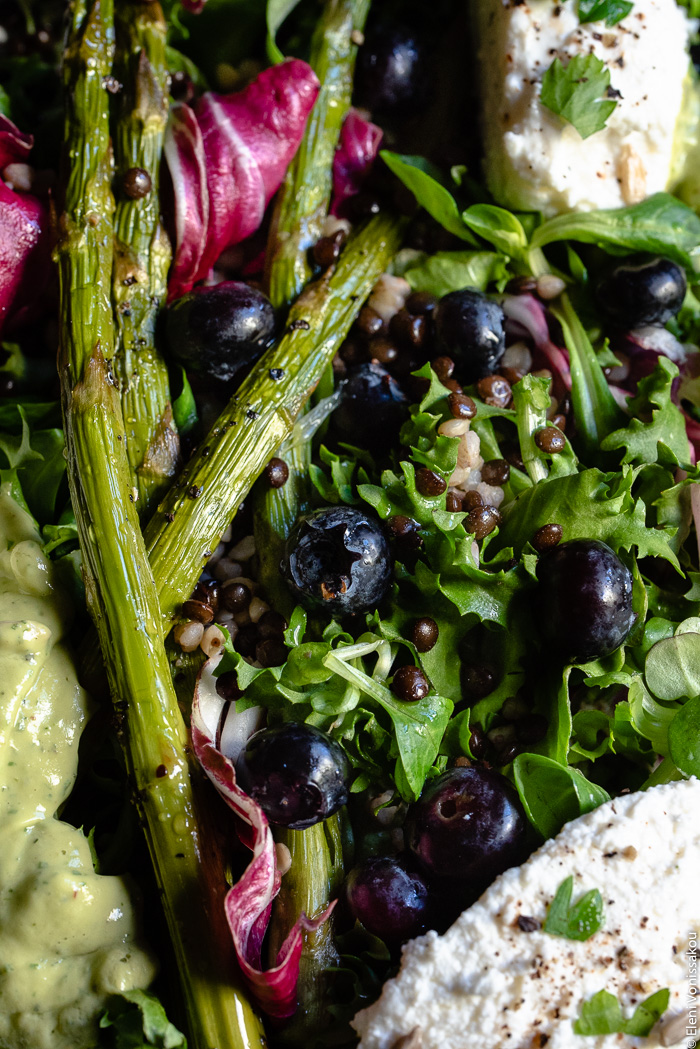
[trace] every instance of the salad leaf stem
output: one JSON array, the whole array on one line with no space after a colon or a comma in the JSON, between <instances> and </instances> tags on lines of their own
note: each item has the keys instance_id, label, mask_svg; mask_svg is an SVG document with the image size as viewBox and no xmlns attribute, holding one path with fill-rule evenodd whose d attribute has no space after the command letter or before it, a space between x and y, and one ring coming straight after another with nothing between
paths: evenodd
<instances>
[{"instance_id":1,"label":"salad leaf stem","mask_svg":"<svg viewBox=\"0 0 700 1049\"><path fill-rule=\"evenodd\" d=\"M210 1049L215 1045L244 1049L261 1044L262 1026L234 982L230 949L210 920L217 903L210 897L204 862L213 847L198 830L185 731L158 626L158 599L146 556L135 505L129 497L130 480L119 394L110 364L114 346L114 322L109 294L112 262L113 209L108 103L105 79L111 75L114 40L112 0L96 0L89 9L79 0L72 9L72 26L65 53L67 176L57 255L60 282L59 361L71 493L82 551L88 604L97 626L126 754L145 824L146 835L171 934L194 1049Z\"/></svg>"},{"instance_id":2,"label":"salad leaf stem","mask_svg":"<svg viewBox=\"0 0 700 1049\"><path fill-rule=\"evenodd\" d=\"M348 332L359 307L399 247L404 221L388 215L377 215L351 238L334 268L308 287L290 310L286 332L250 372L146 527L145 540L159 596L163 626L167 629L179 605L189 596L204 566L245 495L270 458L290 434L296 418Z\"/></svg>"},{"instance_id":3,"label":"salad leaf stem","mask_svg":"<svg viewBox=\"0 0 700 1049\"><path fill-rule=\"evenodd\" d=\"M352 36L363 29L371 0L326 0L312 40L310 63L321 83L319 96L309 117L302 142L290 166L276 204L267 256L269 295L276 309L287 306L296 299L312 276L307 252L321 237L331 198L333 160L343 121L350 106L353 73L357 48Z\"/></svg>"},{"instance_id":4,"label":"salad leaf stem","mask_svg":"<svg viewBox=\"0 0 700 1049\"><path fill-rule=\"evenodd\" d=\"M534 434L547 425L547 412L550 403L549 390L550 381L527 374L521 382L517 383L513 391L517 420L517 427L522 459L528 474L534 485L548 476L548 471L545 459L535 443Z\"/></svg>"},{"instance_id":5,"label":"salad leaf stem","mask_svg":"<svg viewBox=\"0 0 700 1049\"><path fill-rule=\"evenodd\" d=\"M171 259L170 243L160 220L159 179L161 155L168 114L169 91L166 52L167 27L158 1L147 4L119 0L116 7L117 73L124 84L114 138L117 196L115 216L115 248L113 278L113 292L118 338L114 365L120 384L127 454L141 517L145 517L167 487L179 464L179 441L171 407L167 367L155 344L156 319L167 292L167 274ZM147 173L152 188L145 196L133 199L123 190L126 175L135 168Z\"/></svg>"},{"instance_id":6,"label":"salad leaf stem","mask_svg":"<svg viewBox=\"0 0 700 1049\"><path fill-rule=\"evenodd\" d=\"M340 817L337 813L329 819L302 830L275 828L275 841L289 848L291 863L290 869L283 877L280 891L273 904L270 928L269 958L274 959L301 911L314 920L326 911L330 900L336 897L344 876L343 856ZM329 996L328 971L337 965L339 960L334 941L334 924L332 915L314 930L304 932L297 991L299 1003L296 1014L285 1028L281 1039L294 1045L309 1045L318 1033L332 1022L328 1009Z\"/></svg>"}]
</instances>

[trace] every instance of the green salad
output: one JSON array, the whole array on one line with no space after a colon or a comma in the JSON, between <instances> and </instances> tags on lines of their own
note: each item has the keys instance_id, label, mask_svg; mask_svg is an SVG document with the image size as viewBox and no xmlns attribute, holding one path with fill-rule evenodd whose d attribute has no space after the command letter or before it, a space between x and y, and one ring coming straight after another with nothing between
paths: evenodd
<instances>
[{"instance_id":1,"label":"green salad","mask_svg":"<svg viewBox=\"0 0 700 1049\"><path fill-rule=\"evenodd\" d=\"M698 95L693 14L670 0L458 4L437 0L428 26L423 5L379 0L195 0L76 0L71 4L0 4L0 669L0 1049L242 1049L357 1044L349 1021L398 969L402 945L431 928L443 933L493 882L573 821L615 797L700 775L700 218L697 205ZM545 932L600 919L600 892L573 906L568 883ZM634 81L657 18L677 70ZM664 1010L649 1008L632 1032L648 1031ZM547 68L528 52L542 32Z\"/></svg>"}]
</instances>

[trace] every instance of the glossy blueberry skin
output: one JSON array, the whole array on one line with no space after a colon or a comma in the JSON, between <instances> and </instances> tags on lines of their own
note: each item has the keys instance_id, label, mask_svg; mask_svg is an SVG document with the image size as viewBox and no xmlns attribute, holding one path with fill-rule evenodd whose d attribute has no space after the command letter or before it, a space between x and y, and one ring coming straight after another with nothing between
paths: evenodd
<instances>
[{"instance_id":1,"label":"glossy blueberry skin","mask_svg":"<svg viewBox=\"0 0 700 1049\"><path fill-rule=\"evenodd\" d=\"M299 519L287 541L281 571L296 598L308 607L318 609L336 617L375 609L387 592L392 580L392 560L388 540L379 522L370 512L339 505L319 510Z\"/></svg>"},{"instance_id":2,"label":"glossy blueberry skin","mask_svg":"<svg viewBox=\"0 0 700 1049\"><path fill-rule=\"evenodd\" d=\"M223 382L231 381L238 372L258 359L269 344L274 334L275 324L274 310L269 300L263 293L241 282L230 281L209 287L196 288L171 304L165 312L165 331L169 354L186 368Z\"/></svg>"},{"instance_id":3,"label":"glossy blueberry skin","mask_svg":"<svg viewBox=\"0 0 700 1049\"><path fill-rule=\"evenodd\" d=\"M585 662L609 655L623 644L634 625L635 617L632 607L632 575L610 547L600 541L581 539L562 543L539 558L537 568L536 617L546 650L553 651L567 663Z\"/></svg>"},{"instance_id":4,"label":"glossy blueberry skin","mask_svg":"<svg viewBox=\"0 0 700 1049\"><path fill-rule=\"evenodd\" d=\"M687 282L684 270L673 261L661 257L640 259L636 257L619 265L598 283L595 296L602 311L608 319L618 327L631 330L649 324L664 324L680 311L686 293Z\"/></svg>"},{"instance_id":5,"label":"glossy blueberry skin","mask_svg":"<svg viewBox=\"0 0 700 1049\"><path fill-rule=\"evenodd\" d=\"M260 805L271 823L293 829L303 829L326 819L338 811L347 801L348 761L341 746L325 733L304 723L289 722L273 729L264 729L251 736L236 765L237 781L241 788Z\"/></svg>"},{"instance_id":6,"label":"glossy blueberry skin","mask_svg":"<svg viewBox=\"0 0 700 1049\"><path fill-rule=\"evenodd\" d=\"M470 384L496 372L500 361L505 351L504 313L500 306L475 289L466 288L448 294L441 299L435 310L435 333L440 352L447 355L455 362L457 379L463 384Z\"/></svg>"},{"instance_id":7,"label":"glossy blueberry skin","mask_svg":"<svg viewBox=\"0 0 700 1049\"><path fill-rule=\"evenodd\" d=\"M407 847L430 874L482 886L487 884L506 869L522 860L524 856L527 821L515 790L504 777L492 770L478 766L451 768L427 784L420 799L409 810L404 828Z\"/></svg>"},{"instance_id":8,"label":"glossy blueberry skin","mask_svg":"<svg viewBox=\"0 0 700 1049\"><path fill-rule=\"evenodd\" d=\"M407 116L423 109L430 98L427 50L418 33L408 26L393 22L377 24L368 30L364 43L359 50L356 64L354 100L356 104L380 115L399 117Z\"/></svg>"},{"instance_id":9,"label":"glossy blueberry skin","mask_svg":"<svg viewBox=\"0 0 700 1049\"><path fill-rule=\"evenodd\" d=\"M393 945L414 937L425 931L430 919L431 903L428 887L422 875L411 869L397 857L372 857L350 871L344 885L344 894L349 911L370 933Z\"/></svg>"},{"instance_id":10,"label":"glossy blueberry skin","mask_svg":"<svg viewBox=\"0 0 700 1049\"><path fill-rule=\"evenodd\" d=\"M378 444L382 447L387 447L394 443L401 425L408 415L409 402L398 383L383 366L376 362L367 362L354 367L342 389L340 404L332 414L333 430L338 439L354 445Z\"/></svg>"}]
</instances>

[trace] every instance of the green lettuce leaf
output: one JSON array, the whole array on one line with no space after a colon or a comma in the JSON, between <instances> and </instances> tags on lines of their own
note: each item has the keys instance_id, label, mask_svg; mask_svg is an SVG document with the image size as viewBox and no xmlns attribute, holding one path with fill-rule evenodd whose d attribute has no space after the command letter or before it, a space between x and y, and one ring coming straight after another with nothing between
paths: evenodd
<instances>
[{"instance_id":1,"label":"green lettuce leaf","mask_svg":"<svg viewBox=\"0 0 700 1049\"><path fill-rule=\"evenodd\" d=\"M156 997L142 990L126 991L112 1000L107 1010L100 1020L100 1029L109 1033L102 1036L105 1044L115 1049L148 1049L153 1046L162 1049L187 1049L187 1041L184 1035L169 1021L161 1004Z\"/></svg>"}]
</instances>

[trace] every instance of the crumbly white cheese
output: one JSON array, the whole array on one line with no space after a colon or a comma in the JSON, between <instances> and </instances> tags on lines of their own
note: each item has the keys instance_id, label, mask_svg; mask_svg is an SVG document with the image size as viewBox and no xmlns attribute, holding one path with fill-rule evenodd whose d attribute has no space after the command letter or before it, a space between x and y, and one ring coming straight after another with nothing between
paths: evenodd
<instances>
[{"instance_id":1,"label":"crumbly white cheese","mask_svg":"<svg viewBox=\"0 0 700 1049\"><path fill-rule=\"evenodd\" d=\"M699 869L700 859L700 781L696 779L664 785L617 799L572 822L520 867L507 871L442 937L432 931L405 946L399 975L386 983L379 1001L356 1016L352 1024L361 1036L360 1049L391 1049L414 1030L414 1043L424 1049L578 1049L618 1049L622 1047L691 1044L682 1038L693 984L689 945L696 944L700 917ZM669 1009L648 1039L624 1035L582 1036L574 1033L572 1023L579 1015L582 1002L604 988L618 997L626 1017L645 997L666 986L671 992ZM605 926L584 943L521 928L523 916L543 923L559 884L571 874L574 878L574 898L597 887L605 903Z\"/></svg>"},{"instance_id":2,"label":"crumbly white cheese","mask_svg":"<svg viewBox=\"0 0 700 1049\"><path fill-rule=\"evenodd\" d=\"M479 51L485 174L490 189L500 204L519 209L543 211L547 216L562 211L613 207L634 203L657 191L666 189L672 176L675 126L682 107L684 80L687 74L689 22L675 0L635 0L632 12L613 28L602 22L580 25L574 0L557 3L551 0L481 0L473 5ZM576 129L539 103L543 75L557 57L565 63L574 54L593 54L603 61L611 73L611 88L618 103L604 128L583 140Z\"/></svg>"}]
</instances>

